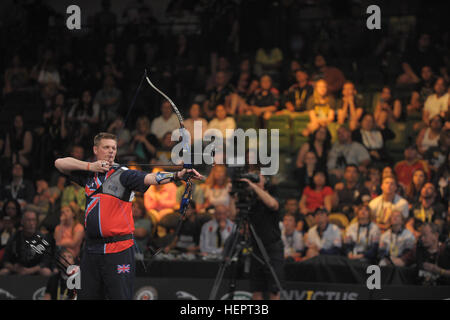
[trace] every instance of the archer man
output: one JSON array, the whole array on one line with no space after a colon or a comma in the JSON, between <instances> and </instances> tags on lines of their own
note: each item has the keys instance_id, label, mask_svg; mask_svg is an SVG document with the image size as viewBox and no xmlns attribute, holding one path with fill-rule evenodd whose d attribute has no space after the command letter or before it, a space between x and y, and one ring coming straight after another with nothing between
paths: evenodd
<instances>
[{"instance_id":1,"label":"archer man","mask_svg":"<svg viewBox=\"0 0 450 320\"><path fill-rule=\"evenodd\" d=\"M85 243L81 259L81 287L77 293L78 299L132 299L134 278L135 274L134 243L133 235L134 225L132 214L132 202L135 191L144 193L150 185L163 184L191 177L198 180L204 178L195 170L186 168L180 171L170 172L147 173L140 171L132 170L114 163L117 150L117 139L115 135L107 133L99 133L94 139L93 151L96 158L96 162L85 162L70 157L56 159L55 164L56 168L74 182L85 188L86 199L85 218Z\"/></svg>"}]
</instances>

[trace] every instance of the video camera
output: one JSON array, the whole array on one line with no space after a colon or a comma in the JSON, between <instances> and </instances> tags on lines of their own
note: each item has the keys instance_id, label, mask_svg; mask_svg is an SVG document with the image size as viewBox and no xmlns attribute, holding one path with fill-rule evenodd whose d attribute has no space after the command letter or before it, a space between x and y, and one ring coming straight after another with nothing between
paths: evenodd
<instances>
[{"instance_id":1,"label":"video camera","mask_svg":"<svg viewBox=\"0 0 450 320\"><path fill-rule=\"evenodd\" d=\"M247 182L239 180L243 179L247 179L254 183L258 183L260 180L259 174L247 172L246 167L236 167L233 172L232 179L232 188L229 194L233 196L237 195L236 208L239 208L241 213L249 213L256 202L257 198L253 190L249 187Z\"/></svg>"}]
</instances>

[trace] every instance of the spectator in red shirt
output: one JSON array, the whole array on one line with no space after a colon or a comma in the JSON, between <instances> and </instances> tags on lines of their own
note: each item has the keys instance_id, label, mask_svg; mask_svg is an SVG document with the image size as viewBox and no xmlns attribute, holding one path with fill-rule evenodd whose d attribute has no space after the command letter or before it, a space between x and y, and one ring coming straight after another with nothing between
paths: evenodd
<instances>
[{"instance_id":1,"label":"spectator in red shirt","mask_svg":"<svg viewBox=\"0 0 450 320\"><path fill-rule=\"evenodd\" d=\"M313 181L310 186L305 187L299 204L300 212L305 215L312 214L317 208L324 207L330 212L332 208L333 192L332 188L326 185L326 174L322 171L318 171L314 174Z\"/></svg>"},{"instance_id":2,"label":"spectator in red shirt","mask_svg":"<svg viewBox=\"0 0 450 320\"><path fill-rule=\"evenodd\" d=\"M402 188L407 188L411 182L412 177L413 173L416 169L421 169L425 171L429 180L430 176L430 171L427 162L419 159L416 145L411 145L405 149L404 154L405 159L397 163L394 168L394 171L399 183L404 187Z\"/></svg>"}]
</instances>

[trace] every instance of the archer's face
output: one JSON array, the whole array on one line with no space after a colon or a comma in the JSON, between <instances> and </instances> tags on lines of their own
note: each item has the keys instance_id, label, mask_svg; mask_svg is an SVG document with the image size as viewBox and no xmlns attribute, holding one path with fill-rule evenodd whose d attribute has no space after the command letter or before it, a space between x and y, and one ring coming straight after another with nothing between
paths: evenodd
<instances>
[{"instance_id":1,"label":"archer's face","mask_svg":"<svg viewBox=\"0 0 450 320\"><path fill-rule=\"evenodd\" d=\"M115 140L111 139L102 139L99 144L98 146L94 146L94 153L98 161L99 160L103 160L111 162L114 161L117 151L117 144Z\"/></svg>"}]
</instances>

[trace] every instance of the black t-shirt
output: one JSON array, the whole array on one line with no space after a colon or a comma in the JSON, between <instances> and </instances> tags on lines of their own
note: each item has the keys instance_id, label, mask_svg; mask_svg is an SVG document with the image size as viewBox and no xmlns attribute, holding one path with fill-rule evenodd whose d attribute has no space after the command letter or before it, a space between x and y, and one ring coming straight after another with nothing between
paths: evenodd
<instances>
[{"instance_id":1,"label":"black t-shirt","mask_svg":"<svg viewBox=\"0 0 450 320\"><path fill-rule=\"evenodd\" d=\"M293 104L296 111L305 111L306 109L306 103L310 96L312 96L313 92L313 87L309 85L305 85L304 87L301 87L297 84L293 84L289 89L285 96L285 103L289 101Z\"/></svg>"},{"instance_id":2,"label":"black t-shirt","mask_svg":"<svg viewBox=\"0 0 450 320\"><path fill-rule=\"evenodd\" d=\"M279 210L272 210L267 207L259 198L255 205L252 209L249 215L249 222L253 225L257 235L262 241L264 245L269 245L277 242L281 240L281 231L279 226L279 222L281 218Z\"/></svg>"},{"instance_id":3,"label":"black t-shirt","mask_svg":"<svg viewBox=\"0 0 450 320\"><path fill-rule=\"evenodd\" d=\"M421 202L415 203L413 207L410 212L410 217L414 218L414 230L418 230L422 224L434 222L438 219L445 221L447 211L443 204L437 201L435 201L430 207L425 209Z\"/></svg>"},{"instance_id":4,"label":"black t-shirt","mask_svg":"<svg viewBox=\"0 0 450 320\"><path fill-rule=\"evenodd\" d=\"M249 99L249 104L252 105L260 107L275 106L279 109L279 93L277 89L273 88L272 88L268 90L261 90L256 91L254 95Z\"/></svg>"},{"instance_id":5,"label":"black t-shirt","mask_svg":"<svg viewBox=\"0 0 450 320\"><path fill-rule=\"evenodd\" d=\"M350 208L354 205L358 205L362 204L363 200L363 196L367 196L367 198L370 198L370 191L363 185L358 184L352 188L348 188L346 185L342 190L337 191L338 198L339 200L338 207L340 211L345 213L347 211L346 208L350 207Z\"/></svg>"},{"instance_id":6,"label":"black t-shirt","mask_svg":"<svg viewBox=\"0 0 450 320\"><path fill-rule=\"evenodd\" d=\"M45 293L49 293L51 297L51 300L66 300L73 299L75 295L75 290L70 290L67 288L66 281L61 277L60 273L58 273L51 276L48 281Z\"/></svg>"},{"instance_id":7,"label":"black t-shirt","mask_svg":"<svg viewBox=\"0 0 450 320\"><path fill-rule=\"evenodd\" d=\"M432 254L428 252L425 248L418 243L415 255L416 259L417 279L416 278L417 284L429 286L436 285L450 285L450 278L445 278L437 274L430 273L424 269L423 264L426 262L433 264L435 264L441 268L448 270L450 269L450 242L448 241L445 243L440 243L438 251Z\"/></svg>"}]
</instances>

